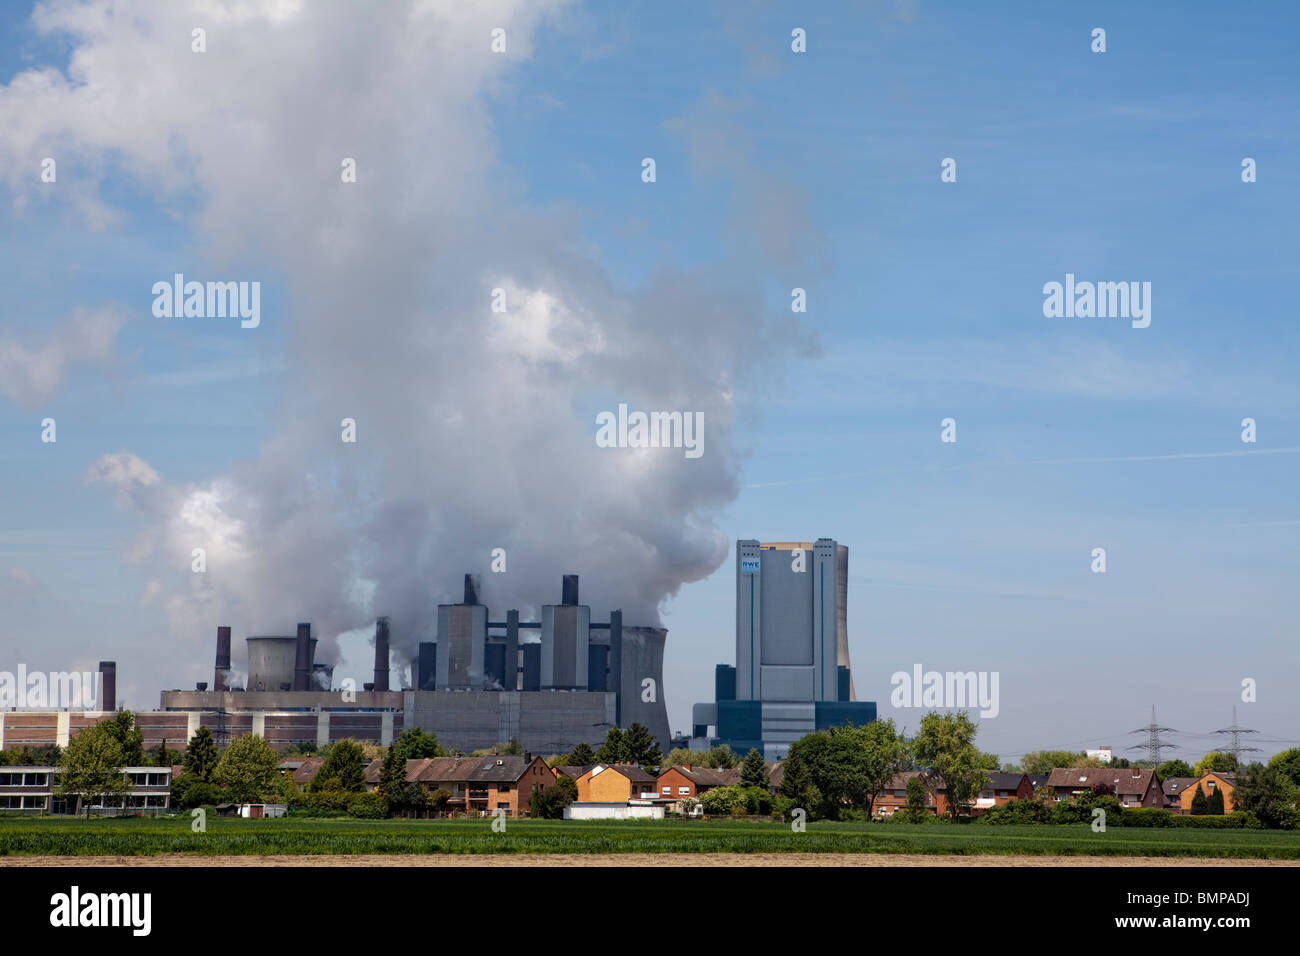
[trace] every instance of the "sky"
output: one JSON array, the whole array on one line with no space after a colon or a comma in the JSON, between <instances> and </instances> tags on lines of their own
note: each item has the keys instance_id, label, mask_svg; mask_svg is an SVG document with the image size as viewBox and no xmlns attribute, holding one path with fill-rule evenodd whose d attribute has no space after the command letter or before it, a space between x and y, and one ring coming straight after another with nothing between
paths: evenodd
<instances>
[{"instance_id":1,"label":"sky","mask_svg":"<svg viewBox=\"0 0 1300 956\"><path fill-rule=\"evenodd\" d=\"M557 601L562 572L582 573L584 603L668 628L664 689L672 730L688 732L691 703L712 699L714 665L734 662L734 541L835 539L850 548L848 619L856 694L911 731L924 711L890 704L891 674L913 669L999 673L1000 712L980 722L978 745L1011 761L1030 750L1136 745L1154 706L1178 757L1195 758L1221 744L1235 712L1265 756L1300 743L1300 364L1294 309L1300 70L1294 4L1007 4L995 14L958 3L481 3L396 3L380 18L336 4L201 0L164 4L51 2L0 8L0 247L5 295L0 348L0 669L86 669L115 658L120 696L133 709L157 707L158 691L210 679L215 626L232 623L236 640L313 620L340 674L368 675L374 614L393 615L398 645L428 638L432 606L458 597L462 571L482 571L493 609ZM706 451L596 448L594 414L618 405L703 413ZM180 272L197 279L260 281L261 323L154 316L152 284ZM1150 282L1150 321L1044 315L1045 283ZM510 554L505 575L487 572L494 546ZM341 182L340 158L357 158L357 183ZM358 443L340 442L341 418L358 421ZM489 310L490 289L505 289L507 313ZM57 159L57 182L41 182L42 158ZM194 546L204 546L210 570L191 572ZM42 419L56 419L57 442L41 442ZM205 53L191 51L193 27L207 30Z\"/></svg>"}]
</instances>

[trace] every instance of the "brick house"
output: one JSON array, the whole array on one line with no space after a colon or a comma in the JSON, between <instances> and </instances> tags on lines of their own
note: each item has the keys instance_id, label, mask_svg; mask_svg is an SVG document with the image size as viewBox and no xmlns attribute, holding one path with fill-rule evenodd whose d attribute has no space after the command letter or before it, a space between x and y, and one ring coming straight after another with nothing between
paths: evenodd
<instances>
[{"instance_id":1,"label":"brick house","mask_svg":"<svg viewBox=\"0 0 1300 956\"><path fill-rule=\"evenodd\" d=\"M979 793L972 809L972 814L977 815L990 807L1003 805L1014 799L1019 800L1032 799L1033 789L1029 776L1023 773L996 771L987 771L989 782Z\"/></svg>"},{"instance_id":2,"label":"brick house","mask_svg":"<svg viewBox=\"0 0 1300 956\"><path fill-rule=\"evenodd\" d=\"M615 764L607 765L597 764L576 779L579 803L620 803L635 799L654 799L656 795L657 779L636 764Z\"/></svg>"},{"instance_id":3,"label":"brick house","mask_svg":"<svg viewBox=\"0 0 1300 956\"><path fill-rule=\"evenodd\" d=\"M1232 813L1234 806L1234 795L1236 779L1235 774L1212 772L1207 772L1201 777L1193 780L1183 788L1179 796L1179 812L1190 815L1192 802L1199 786L1208 799L1216 790L1221 790L1224 798L1224 813Z\"/></svg>"},{"instance_id":4,"label":"brick house","mask_svg":"<svg viewBox=\"0 0 1300 956\"><path fill-rule=\"evenodd\" d=\"M900 810L907 810L907 796L906 789L909 780L922 775L920 771L906 771L893 777L877 796L873 806L874 815L887 817ZM931 779L931 786L935 789L927 789L925 808L933 815L942 816L948 812L948 805L942 779L937 777Z\"/></svg>"},{"instance_id":5,"label":"brick house","mask_svg":"<svg viewBox=\"0 0 1300 956\"><path fill-rule=\"evenodd\" d=\"M406 782L419 783L428 793L445 788L451 795L447 805L448 810L483 814L503 808L509 816L515 817L528 812L533 790L554 784L555 776L542 758L526 753L522 755L491 755L483 757L442 757L407 760ZM365 769L365 780L370 787L377 787L382 777L383 761L377 758Z\"/></svg>"},{"instance_id":6,"label":"brick house","mask_svg":"<svg viewBox=\"0 0 1300 956\"><path fill-rule=\"evenodd\" d=\"M1170 777L1160 781L1164 800L1162 806L1174 812L1182 812L1181 797L1183 790L1190 784L1194 794L1197 777Z\"/></svg>"},{"instance_id":7,"label":"brick house","mask_svg":"<svg viewBox=\"0 0 1300 956\"><path fill-rule=\"evenodd\" d=\"M655 784L659 799L683 800L698 797L709 790L721 786L740 786L741 768L721 769L694 767L688 765L669 767L660 773Z\"/></svg>"},{"instance_id":8,"label":"brick house","mask_svg":"<svg viewBox=\"0 0 1300 956\"><path fill-rule=\"evenodd\" d=\"M1047 785L1052 789L1054 802L1071 799L1075 795L1090 791L1098 784L1103 784L1111 789L1124 807L1163 807L1165 800L1164 794L1154 770L1139 768L1055 768L1049 776Z\"/></svg>"}]
</instances>

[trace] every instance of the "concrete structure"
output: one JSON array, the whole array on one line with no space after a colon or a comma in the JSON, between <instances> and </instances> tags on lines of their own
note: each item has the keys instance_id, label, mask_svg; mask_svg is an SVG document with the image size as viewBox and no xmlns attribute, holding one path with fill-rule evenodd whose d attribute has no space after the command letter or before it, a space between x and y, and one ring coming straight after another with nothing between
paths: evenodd
<instances>
[{"instance_id":1,"label":"concrete structure","mask_svg":"<svg viewBox=\"0 0 1300 956\"><path fill-rule=\"evenodd\" d=\"M736 666L719 665L715 675L715 702L694 705L691 748L701 750L725 742L739 755L756 748L769 760L785 758L792 742L814 731L847 723L866 724L876 718L875 703L855 701L847 634L847 547L825 537L814 542L761 543L756 540L738 540L736 564Z\"/></svg>"},{"instance_id":2,"label":"concrete structure","mask_svg":"<svg viewBox=\"0 0 1300 956\"><path fill-rule=\"evenodd\" d=\"M651 801L636 800L624 802L578 802L571 804L564 809L564 819L664 819L666 807L662 804Z\"/></svg>"}]
</instances>

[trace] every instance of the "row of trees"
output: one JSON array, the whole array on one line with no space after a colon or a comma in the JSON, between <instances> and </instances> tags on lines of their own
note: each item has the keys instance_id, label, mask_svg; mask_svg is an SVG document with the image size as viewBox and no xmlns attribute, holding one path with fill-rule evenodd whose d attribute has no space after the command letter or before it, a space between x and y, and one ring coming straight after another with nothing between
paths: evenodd
<instances>
[{"instance_id":1,"label":"row of trees","mask_svg":"<svg viewBox=\"0 0 1300 956\"><path fill-rule=\"evenodd\" d=\"M831 819L856 811L871 815L876 799L892 778L906 770L921 768L915 787L909 784L909 806L916 802L918 812L924 807L926 791L944 789L952 815L968 812L980 791L988 784L988 772L999 768L997 756L980 752L974 743L977 727L964 712L945 714L933 712L922 718L918 734L910 740L897 730L892 720L878 720L861 727L850 725L810 734L793 744L785 764L781 795L806 809L812 816Z\"/></svg>"}]
</instances>

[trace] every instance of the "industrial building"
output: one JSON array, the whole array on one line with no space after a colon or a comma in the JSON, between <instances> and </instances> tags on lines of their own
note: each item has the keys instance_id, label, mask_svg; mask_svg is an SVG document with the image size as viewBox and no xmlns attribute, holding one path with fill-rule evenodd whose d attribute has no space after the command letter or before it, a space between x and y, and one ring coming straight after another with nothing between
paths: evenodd
<instances>
[{"instance_id":1,"label":"industrial building","mask_svg":"<svg viewBox=\"0 0 1300 956\"><path fill-rule=\"evenodd\" d=\"M542 606L538 621L523 621L515 608L496 621L479 599L480 578L466 574L462 602L437 607L437 640L419 643L412 669L415 688L389 690L390 620L382 616L376 623L374 680L361 688L333 687L331 668L315 662L316 641L307 622L298 625L296 636L252 636L246 639L249 665L246 689L230 687L231 629L218 627L213 689L163 691L158 712L138 715L149 747L161 740L178 749L201 726L209 726L220 745L249 731L264 737L274 746L329 743L346 738L386 744L410 727L436 734L443 746L468 751L515 739L537 752L563 753L583 742L598 746L611 727L644 724L663 747L670 743L661 667L667 629L622 624L622 611L612 610L607 621L593 620L590 606L580 604L578 575L563 575L561 603Z\"/></svg>"},{"instance_id":2,"label":"industrial building","mask_svg":"<svg viewBox=\"0 0 1300 956\"><path fill-rule=\"evenodd\" d=\"M848 723L863 725L876 719L876 703L856 701L849 658L847 626L847 584L848 548L826 537L811 543L738 540L736 558L736 665L719 664L715 674L715 702L693 705L691 748L700 750L726 742L739 755L756 748L768 760L784 759L791 743L812 732Z\"/></svg>"}]
</instances>

